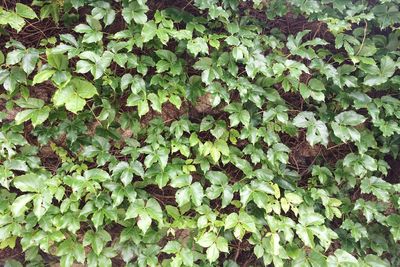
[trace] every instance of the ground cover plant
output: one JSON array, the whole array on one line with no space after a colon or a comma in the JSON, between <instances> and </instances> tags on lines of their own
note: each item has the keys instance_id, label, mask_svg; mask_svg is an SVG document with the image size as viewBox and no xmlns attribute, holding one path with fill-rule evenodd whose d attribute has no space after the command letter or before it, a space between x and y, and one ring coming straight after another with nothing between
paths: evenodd
<instances>
[{"instance_id":1,"label":"ground cover plant","mask_svg":"<svg viewBox=\"0 0 400 267\"><path fill-rule=\"evenodd\" d=\"M104 1L66 0L42 0L28 1L0 0L0 264L6 266L294 266L400 266L399 159L400 131L400 0L247 0L177 0L173 1L137 0Z\"/></svg>"}]
</instances>

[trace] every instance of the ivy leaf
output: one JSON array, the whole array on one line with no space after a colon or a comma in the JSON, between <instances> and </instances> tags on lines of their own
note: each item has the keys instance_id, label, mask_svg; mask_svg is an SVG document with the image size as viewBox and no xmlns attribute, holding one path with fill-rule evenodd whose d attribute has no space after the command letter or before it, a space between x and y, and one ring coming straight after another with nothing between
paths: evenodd
<instances>
[{"instance_id":1,"label":"ivy leaf","mask_svg":"<svg viewBox=\"0 0 400 267\"><path fill-rule=\"evenodd\" d=\"M390 214L392 215L388 216L386 220L390 227L390 232L392 233L393 237L394 240L396 241L400 240L400 215L396 214Z\"/></svg>"},{"instance_id":2,"label":"ivy leaf","mask_svg":"<svg viewBox=\"0 0 400 267\"><path fill-rule=\"evenodd\" d=\"M364 259L367 264L372 267L372 266L377 267L389 267L390 265L387 261L380 258L377 255L369 254L367 255L366 255Z\"/></svg>"},{"instance_id":3,"label":"ivy leaf","mask_svg":"<svg viewBox=\"0 0 400 267\"><path fill-rule=\"evenodd\" d=\"M28 50L28 51L24 56L22 59L22 67L26 74L28 75L32 73L36 66L36 64L39 58L39 53L35 50Z\"/></svg>"},{"instance_id":4,"label":"ivy leaf","mask_svg":"<svg viewBox=\"0 0 400 267\"><path fill-rule=\"evenodd\" d=\"M190 186L191 194L191 199L193 203L195 206L199 206L202 204L202 200L204 196L203 188L201 184L199 182L195 182Z\"/></svg>"},{"instance_id":5,"label":"ivy leaf","mask_svg":"<svg viewBox=\"0 0 400 267\"><path fill-rule=\"evenodd\" d=\"M250 123L250 113L246 110L242 108L240 104L235 102L230 104L224 108L225 111L231 113L229 117L230 121L230 126L233 127L238 126L240 122L241 123L246 127L248 127Z\"/></svg>"},{"instance_id":6,"label":"ivy leaf","mask_svg":"<svg viewBox=\"0 0 400 267\"><path fill-rule=\"evenodd\" d=\"M40 175L36 175L32 173L24 175L18 176L13 179L13 182L15 187L23 192L40 192L43 190L44 186L45 179L44 177Z\"/></svg>"},{"instance_id":7,"label":"ivy leaf","mask_svg":"<svg viewBox=\"0 0 400 267\"><path fill-rule=\"evenodd\" d=\"M76 72L81 73L85 73L89 72L92 68L92 64L90 62L83 60L79 60L76 65Z\"/></svg>"},{"instance_id":8,"label":"ivy leaf","mask_svg":"<svg viewBox=\"0 0 400 267\"><path fill-rule=\"evenodd\" d=\"M49 64L49 65L60 71L65 70L67 69L68 65L68 59L66 55L59 53L55 53L48 50L47 52L46 50L47 60Z\"/></svg>"},{"instance_id":9,"label":"ivy leaf","mask_svg":"<svg viewBox=\"0 0 400 267\"><path fill-rule=\"evenodd\" d=\"M200 37L198 37L194 39L189 41L187 44L187 48L196 58L199 53L205 54L209 54L207 42L202 38Z\"/></svg>"},{"instance_id":10,"label":"ivy leaf","mask_svg":"<svg viewBox=\"0 0 400 267\"><path fill-rule=\"evenodd\" d=\"M140 230L142 230L143 234L144 232L145 234L151 225L152 220L148 214L144 213L140 215L139 216L139 220L138 218L137 224Z\"/></svg>"},{"instance_id":11,"label":"ivy leaf","mask_svg":"<svg viewBox=\"0 0 400 267\"><path fill-rule=\"evenodd\" d=\"M66 109L74 113L76 113L79 111L83 110L84 107L86 103L86 101L78 95L78 94L74 89L73 85L69 85L65 87L57 90L54 95L53 97L53 101L55 106L60 106L65 105ZM90 88L94 85L91 85L91 86L87 83L82 83L90 86L85 88L80 87L80 90L81 94L85 96L89 96L95 93L95 88ZM82 81L76 81L74 82L80 85Z\"/></svg>"},{"instance_id":12,"label":"ivy leaf","mask_svg":"<svg viewBox=\"0 0 400 267\"><path fill-rule=\"evenodd\" d=\"M234 227L238 224L239 220L239 217L237 213L232 213L228 215L225 220L225 229L230 229Z\"/></svg>"},{"instance_id":13,"label":"ivy leaf","mask_svg":"<svg viewBox=\"0 0 400 267\"><path fill-rule=\"evenodd\" d=\"M142 100L144 101L140 101L137 106L138 106L138 113L139 117L141 117L149 112L149 108L148 101L146 100Z\"/></svg>"},{"instance_id":14,"label":"ivy leaf","mask_svg":"<svg viewBox=\"0 0 400 267\"><path fill-rule=\"evenodd\" d=\"M59 89L56 91L53 97L53 101L55 106L61 106L65 104L71 97L74 93L74 91L72 86L66 86L66 87Z\"/></svg>"},{"instance_id":15,"label":"ivy leaf","mask_svg":"<svg viewBox=\"0 0 400 267\"><path fill-rule=\"evenodd\" d=\"M223 185L227 184L228 180L228 178L223 172L217 171L208 171L205 177L213 184L219 185Z\"/></svg>"},{"instance_id":16,"label":"ivy leaf","mask_svg":"<svg viewBox=\"0 0 400 267\"><path fill-rule=\"evenodd\" d=\"M352 237L357 241L364 237L368 237L368 233L366 228L362 225L359 223L355 223L351 220L350 219L346 219L342 224L341 228L342 228L346 230L350 230L351 234Z\"/></svg>"},{"instance_id":17,"label":"ivy leaf","mask_svg":"<svg viewBox=\"0 0 400 267\"><path fill-rule=\"evenodd\" d=\"M328 143L328 139L329 135L328 130L324 122L315 119L314 114L315 113L309 112L301 112L294 118L293 123L296 127L303 128L307 128L306 138L312 147L313 146L318 143L320 143L327 147Z\"/></svg>"},{"instance_id":18,"label":"ivy leaf","mask_svg":"<svg viewBox=\"0 0 400 267\"><path fill-rule=\"evenodd\" d=\"M6 64L14 65L21 61L24 55L24 51L22 50L17 49L8 53L6 59Z\"/></svg>"},{"instance_id":19,"label":"ivy leaf","mask_svg":"<svg viewBox=\"0 0 400 267\"><path fill-rule=\"evenodd\" d=\"M219 251L227 253L229 253L228 244L227 240L223 237L219 236L216 240L216 245Z\"/></svg>"},{"instance_id":20,"label":"ivy leaf","mask_svg":"<svg viewBox=\"0 0 400 267\"><path fill-rule=\"evenodd\" d=\"M49 69L38 72L35 76L34 76L32 84L33 85L44 82L45 81L49 80L51 76L55 73L55 70L47 70Z\"/></svg>"},{"instance_id":21,"label":"ivy leaf","mask_svg":"<svg viewBox=\"0 0 400 267\"><path fill-rule=\"evenodd\" d=\"M18 32L20 32L25 25L25 20L15 12L12 12L2 11L2 15L0 17L0 24L4 25L8 25L7 24Z\"/></svg>"},{"instance_id":22,"label":"ivy leaf","mask_svg":"<svg viewBox=\"0 0 400 267\"><path fill-rule=\"evenodd\" d=\"M148 42L153 39L156 35L157 31L157 26L153 20L146 22L143 26L141 34L142 38L143 36L143 41L144 43Z\"/></svg>"},{"instance_id":23,"label":"ivy leaf","mask_svg":"<svg viewBox=\"0 0 400 267\"><path fill-rule=\"evenodd\" d=\"M376 68L376 70L372 71L372 73L367 75L364 80L364 84L370 86L374 86L382 84L386 82L394 73L396 68L395 62L387 55L383 57L382 56L380 69Z\"/></svg>"},{"instance_id":24,"label":"ivy leaf","mask_svg":"<svg viewBox=\"0 0 400 267\"><path fill-rule=\"evenodd\" d=\"M141 1L132 1L128 6L123 8L122 13L122 15L125 21L130 24L133 19L135 23L140 24L145 24L147 20L146 12L149 10L147 6Z\"/></svg>"},{"instance_id":25,"label":"ivy leaf","mask_svg":"<svg viewBox=\"0 0 400 267\"><path fill-rule=\"evenodd\" d=\"M197 241L198 244L203 247L206 248L210 247L214 242L215 244L216 238L217 238L215 234L211 232L207 232L201 236Z\"/></svg>"},{"instance_id":26,"label":"ivy leaf","mask_svg":"<svg viewBox=\"0 0 400 267\"><path fill-rule=\"evenodd\" d=\"M339 265L350 266L357 266L359 265L357 259L352 255L346 251L341 249L337 249L334 253L338 260Z\"/></svg>"},{"instance_id":27,"label":"ivy leaf","mask_svg":"<svg viewBox=\"0 0 400 267\"><path fill-rule=\"evenodd\" d=\"M33 19L37 18L37 16L33 9L26 5L21 3L17 3L15 9L17 14L22 17L29 19Z\"/></svg>"},{"instance_id":28,"label":"ivy leaf","mask_svg":"<svg viewBox=\"0 0 400 267\"><path fill-rule=\"evenodd\" d=\"M360 186L362 194L363 193L371 193L377 197L379 199L385 202L389 200L390 195L390 191L388 191L392 188L391 184L378 177L372 176L373 177L365 178L363 179ZM371 166L371 165L367 163L366 166Z\"/></svg>"},{"instance_id":29,"label":"ivy leaf","mask_svg":"<svg viewBox=\"0 0 400 267\"><path fill-rule=\"evenodd\" d=\"M86 101L80 97L79 97L75 92L71 94L69 99L66 101L65 105L66 109L76 114L79 111L83 110L84 107L86 103Z\"/></svg>"},{"instance_id":30,"label":"ivy leaf","mask_svg":"<svg viewBox=\"0 0 400 267\"><path fill-rule=\"evenodd\" d=\"M45 107L37 110L36 110L32 113L30 118L32 122L33 127L37 127L36 126L41 124L48 119L50 111L50 107L48 106Z\"/></svg>"},{"instance_id":31,"label":"ivy leaf","mask_svg":"<svg viewBox=\"0 0 400 267\"><path fill-rule=\"evenodd\" d=\"M149 215L152 219L156 220L160 223L162 223L163 214L160 204L154 199L152 198L148 200L146 204L146 210Z\"/></svg>"},{"instance_id":32,"label":"ivy leaf","mask_svg":"<svg viewBox=\"0 0 400 267\"><path fill-rule=\"evenodd\" d=\"M23 215L27 209L26 205L33 199L34 195L35 194L25 194L16 198L10 207L10 211L11 211L14 217L18 217Z\"/></svg>"},{"instance_id":33,"label":"ivy leaf","mask_svg":"<svg viewBox=\"0 0 400 267\"><path fill-rule=\"evenodd\" d=\"M181 207L190 202L191 196L191 192L190 187L184 187L178 190L177 191L175 195L176 199L176 201L179 207Z\"/></svg>"},{"instance_id":34,"label":"ivy leaf","mask_svg":"<svg viewBox=\"0 0 400 267\"><path fill-rule=\"evenodd\" d=\"M352 126L356 126L364 122L365 122L366 118L364 116L357 113L353 111L345 111L336 116L335 117L335 121L341 124L346 125Z\"/></svg>"},{"instance_id":35,"label":"ivy leaf","mask_svg":"<svg viewBox=\"0 0 400 267\"><path fill-rule=\"evenodd\" d=\"M86 80L79 78L74 78L71 80L72 86L73 84L76 89L76 91L79 96L79 97L87 99L92 97L97 94L98 94L97 91L96 87L91 83Z\"/></svg>"},{"instance_id":36,"label":"ivy leaf","mask_svg":"<svg viewBox=\"0 0 400 267\"><path fill-rule=\"evenodd\" d=\"M206 252L207 258L209 261L211 263L217 260L219 256L219 251L216 244L212 244L209 248L207 248Z\"/></svg>"},{"instance_id":37,"label":"ivy leaf","mask_svg":"<svg viewBox=\"0 0 400 267\"><path fill-rule=\"evenodd\" d=\"M15 117L16 124L20 124L30 119L31 115L34 111L33 109L29 109L22 111L18 113Z\"/></svg>"},{"instance_id":38,"label":"ivy leaf","mask_svg":"<svg viewBox=\"0 0 400 267\"><path fill-rule=\"evenodd\" d=\"M107 242L111 241L111 237L109 233L106 231L101 229L96 232L92 230L89 231L85 233L84 239L83 241L83 245L91 245L91 246L93 250L96 255L100 255L102 252Z\"/></svg>"},{"instance_id":39,"label":"ivy leaf","mask_svg":"<svg viewBox=\"0 0 400 267\"><path fill-rule=\"evenodd\" d=\"M220 207L224 208L230 204L232 200L234 195L233 196L233 191L232 187L226 186L225 186L222 193L222 206Z\"/></svg>"},{"instance_id":40,"label":"ivy leaf","mask_svg":"<svg viewBox=\"0 0 400 267\"><path fill-rule=\"evenodd\" d=\"M296 232L297 234L303 242L305 246L307 246L311 248L314 248L315 244L314 242L314 238L312 232L306 227L302 225L296 225Z\"/></svg>"}]
</instances>

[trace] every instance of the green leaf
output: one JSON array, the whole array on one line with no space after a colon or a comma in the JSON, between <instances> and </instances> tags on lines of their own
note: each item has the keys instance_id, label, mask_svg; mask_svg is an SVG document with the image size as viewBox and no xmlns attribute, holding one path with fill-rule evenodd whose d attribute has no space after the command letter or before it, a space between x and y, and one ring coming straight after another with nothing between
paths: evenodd
<instances>
[{"instance_id":1,"label":"green leaf","mask_svg":"<svg viewBox=\"0 0 400 267\"><path fill-rule=\"evenodd\" d=\"M32 124L35 128L38 125L42 124L45 120L46 121L49 116L50 111L50 107L46 106L46 107L36 110L31 114L31 118Z\"/></svg>"},{"instance_id":2,"label":"green leaf","mask_svg":"<svg viewBox=\"0 0 400 267\"><path fill-rule=\"evenodd\" d=\"M227 144L224 140L218 139L220 140L217 140L214 144L214 146L222 155L229 156L230 150L229 152L229 148Z\"/></svg>"},{"instance_id":3,"label":"green leaf","mask_svg":"<svg viewBox=\"0 0 400 267\"><path fill-rule=\"evenodd\" d=\"M68 65L68 59L66 55L58 53L52 53L52 52L48 50L47 52L46 50L47 60L49 64L49 65L60 71L67 69Z\"/></svg>"},{"instance_id":4,"label":"green leaf","mask_svg":"<svg viewBox=\"0 0 400 267\"><path fill-rule=\"evenodd\" d=\"M312 233L307 227L300 225L296 225L296 232L297 234L303 242L305 246L307 246L311 248L314 248L315 244L314 243L314 238Z\"/></svg>"},{"instance_id":5,"label":"green leaf","mask_svg":"<svg viewBox=\"0 0 400 267\"><path fill-rule=\"evenodd\" d=\"M205 176L212 184L221 185L227 184L228 180L228 177L223 173L219 171L208 171Z\"/></svg>"},{"instance_id":6,"label":"green leaf","mask_svg":"<svg viewBox=\"0 0 400 267\"><path fill-rule=\"evenodd\" d=\"M6 260L4 264L4 267L23 267L23 266L19 261L12 259L8 259L10 260Z\"/></svg>"},{"instance_id":7,"label":"green leaf","mask_svg":"<svg viewBox=\"0 0 400 267\"><path fill-rule=\"evenodd\" d=\"M190 202L191 196L191 192L190 187L184 187L178 190L177 191L175 196L176 202L177 202L179 207L181 207Z\"/></svg>"},{"instance_id":8,"label":"green leaf","mask_svg":"<svg viewBox=\"0 0 400 267\"><path fill-rule=\"evenodd\" d=\"M11 211L14 217L18 217L23 215L27 209L26 205L33 199L34 195L35 194L25 194L16 198L10 207L10 211Z\"/></svg>"},{"instance_id":9,"label":"green leaf","mask_svg":"<svg viewBox=\"0 0 400 267\"><path fill-rule=\"evenodd\" d=\"M356 258L354 256L347 252L341 249L337 249L335 252L335 256L338 258L340 265L344 265L349 266L345 264L354 264L357 266L358 266L358 262Z\"/></svg>"},{"instance_id":10,"label":"green leaf","mask_svg":"<svg viewBox=\"0 0 400 267\"><path fill-rule=\"evenodd\" d=\"M66 87L58 89L54 94L53 97L53 102L55 106L61 106L65 104L72 96L75 93L73 87L71 86L66 86Z\"/></svg>"},{"instance_id":11,"label":"green leaf","mask_svg":"<svg viewBox=\"0 0 400 267\"><path fill-rule=\"evenodd\" d=\"M139 220L138 218L137 224L140 230L142 230L143 233L146 233L150 226L152 221L151 217L147 214L145 213L141 213L143 214L139 215Z\"/></svg>"},{"instance_id":12,"label":"green leaf","mask_svg":"<svg viewBox=\"0 0 400 267\"><path fill-rule=\"evenodd\" d=\"M149 112L149 106L147 100L143 100L138 103L138 114L140 117L144 115Z\"/></svg>"},{"instance_id":13,"label":"green leaf","mask_svg":"<svg viewBox=\"0 0 400 267\"><path fill-rule=\"evenodd\" d=\"M194 39L189 41L187 44L187 48L196 58L199 53L205 54L209 54L207 42L202 38L200 37L198 37Z\"/></svg>"},{"instance_id":14,"label":"green leaf","mask_svg":"<svg viewBox=\"0 0 400 267\"><path fill-rule=\"evenodd\" d=\"M216 242L215 242L217 247L219 251L227 253L229 253L228 243L226 239L223 237L219 236L216 240Z\"/></svg>"},{"instance_id":15,"label":"green leaf","mask_svg":"<svg viewBox=\"0 0 400 267\"><path fill-rule=\"evenodd\" d=\"M36 64L39 58L39 54L37 51L33 50L29 50L28 53L26 53L22 59L22 67L26 74L28 75L32 73L36 66Z\"/></svg>"},{"instance_id":16,"label":"green leaf","mask_svg":"<svg viewBox=\"0 0 400 267\"><path fill-rule=\"evenodd\" d=\"M146 22L143 26L142 30L141 35L143 38L143 42L145 43L151 40L156 36L157 30L157 26L153 20Z\"/></svg>"},{"instance_id":17,"label":"green leaf","mask_svg":"<svg viewBox=\"0 0 400 267\"><path fill-rule=\"evenodd\" d=\"M369 254L368 255L364 257L364 259L365 263L372 267L389 267L390 265L387 261L380 258L377 255Z\"/></svg>"},{"instance_id":18,"label":"green leaf","mask_svg":"<svg viewBox=\"0 0 400 267\"><path fill-rule=\"evenodd\" d=\"M97 91L96 87L91 83L86 80L79 78L73 78L71 81L71 82L74 86L79 97L87 99L92 97L97 94L98 94Z\"/></svg>"},{"instance_id":19,"label":"green leaf","mask_svg":"<svg viewBox=\"0 0 400 267\"><path fill-rule=\"evenodd\" d=\"M209 261L211 263L217 260L219 256L219 251L216 244L212 244L206 251L207 258Z\"/></svg>"},{"instance_id":20,"label":"green leaf","mask_svg":"<svg viewBox=\"0 0 400 267\"><path fill-rule=\"evenodd\" d=\"M314 114L315 113L309 112L301 112L294 118L293 123L296 127L303 128L307 128L307 134L306 138L307 140L310 144L312 146L318 143L322 143L323 145L327 146L329 140L328 139L329 135L328 130L325 124L321 121L315 119Z\"/></svg>"},{"instance_id":21,"label":"green leaf","mask_svg":"<svg viewBox=\"0 0 400 267\"><path fill-rule=\"evenodd\" d=\"M382 57L381 62L381 68L379 69L375 66L374 70L364 78L364 84L370 86L374 86L382 84L386 82L394 73L396 68L396 64L395 63L390 57L386 55L386 56Z\"/></svg>"},{"instance_id":22,"label":"green leaf","mask_svg":"<svg viewBox=\"0 0 400 267\"><path fill-rule=\"evenodd\" d=\"M360 188L362 193L371 193L376 196L379 200L386 202L389 200L390 194L391 184L378 177L373 176L368 178L364 178L361 182ZM373 167L372 166L376 165L374 161L369 160L364 163L366 167L372 167L373 170L377 169Z\"/></svg>"},{"instance_id":23,"label":"green leaf","mask_svg":"<svg viewBox=\"0 0 400 267\"><path fill-rule=\"evenodd\" d=\"M32 173L24 175L18 176L13 179L13 182L15 187L23 192L41 192L45 187L44 182L45 184L45 179L44 177L40 175L36 175Z\"/></svg>"},{"instance_id":24,"label":"green leaf","mask_svg":"<svg viewBox=\"0 0 400 267\"><path fill-rule=\"evenodd\" d=\"M13 12L8 12L4 19L6 20L1 24L5 24L7 23L14 29L18 32L20 32L25 25L25 21L22 17L17 14Z\"/></svg>"},{"instance_id":25,"label":"green leaf","mask_svg":"<svg viewBox=\"0 0 400 267\"><path fill-rule=\"evenodd\" d=\"M238 224L239 220L239 217L237 213L232 213L228 215L225 220L225 229L230 229L234 227Z\"/></svg>"},{"instance_id":26,"label":"green leaf","mask_svg":"<svg viewBox=\"0 0 400 267\"><path fill-rule=\"evenodd\" d=\"M79 60L76 65L76 72L79 73L85 73L89 72L92 68L92 64L89 62L85 60Z\"/></svg>"},{"instance_id":27,"label":"green leaf","mask_svg":"<svg viewBox=\"0 0 400 267\"><path fill-rule=\"evenodd\" d=\"M240 212L239 215L239 221L241 225L242 225L244 229L250 232L255 233L257 232L257 229L255 223L254 218L248 214L244 212Z\"/></svg>"},{"instance_id":28,"label":"green leaf","mask_svg":"<svg viewBox=\"0 0 400 267\"><path fill-rule=\"evenodd\" d=\"M219 161L221 154L219 150L216 146L211 146L210 151L211 158L212 158L215 163Z\"/></svg>"},{"instance_id":29,"label":"green leaf","mask_svg":"<svg viewBox=\"0 0 400 267\"><path fill-rule=\"evenodd\" d=\"M102 32L94 31L90 31L86 33L85 33L82 40L85 43L94 43L99 42L101 41L103 37L103 33Z\"/></svg>"},{"instance_id":30,"label":"green leaf","mask_svg":"<svg viewBox=\"0 0 400 267\"><path fill-rule=\"evenodd\" d=\"M154 199L149 199L146 204L146 210L148 214L152 219L156 220L161 223L162 223L162 219L163 215L161 207L158 202Z\"/></svg>"},{"instance_id":31,"label":"green leaf","mask_svg":"<svg viewBox=\"0 0 400 267\"><path fill-rule=\"evenodd\" d=\"M107 242L111 241L111 237L109 233L104 230L99 230L95 232L91 230L87 232L86 233L84 237L83 244L84 245L91 245L91 246L93 250L96 255L100 255L102 252Z\"/></svg>"},{"instance_id":32,"label":"green leaf","mask_svg":"<svg viewBox=\"0 0 400 267\"><path fill-rule=\"evenodd\" d=\"M76 113L79 111L83 110L84 107L86 103L86 101L80 97L74 92L74 93L70 95L70 97L65 104L66 109L74 113Z\"/></svg>"},{"instance_id":33,"label":"green leaf","mask_svg":"<svg viewBox=\"0 0 400 267\"><path fill-rule=\"evenodd\" d=\"M364 116L357 113L353 111L345 111L336 116L335 117L335 121L341 124L346 125L352 126L356 126L364 122L365 122L366 118Z\"/></svg>"},{"instance_id":34,"label":"green leaf","mask_svg":"<svg viewBox=\"0 0 400 267\"><path fill-rule=\"evenodd\" d=\"M17 114L15 117L15 121L17 125L22 123L30 119L32 114L35 111L32 109L26 109L28 110L24 110L18 113Z\"/></svg>"},{"instance_id":35,"label":"green leaf","mask_svg":"<svg viewBox=\"0 0 400 267\"><path fill-rule=\"evenodd\" d=\"M198 244L203 247L206 248L210 247L211 245L215 243L217 238L215 234L211 232L207 232L203 234L197 241Z\"/></svg>"},{"instance_id":36,"label":"green leaf","mask_svg":"<svg viewBox=\"0 0 400 267\"><path fill-rule=\"evenodd\" d=\"M33 9L26 5L21 3L17 3L15 9L17 14L22 17L29 19L33 19L37 18L37 16Z\"/></svg>"},{"instance_id":37,"label":"green leaf","mask_svg":"<svg viewBox=\"0 0 400 267\"><path fill-rule=\"evenodd\" d=\"M34 76L32 84L33 85L44 82L50 79L50 78L55 72L55 70L47 70L49 69L38 72L35 76Z\"/></svg>"},{"instance_id":38,"label":"green leaf","mask_svg":"<svg viewBox=\"0 0 400 267\"><path fill-rule=\"evenodd\" d=\"M90 179L96 181L103 182L109 180L110 180L110 176L107 172L103 170L98 168L93 168L95 169L92 169L85 171L84 175L86 179Z\"/></svg>"},{"instance_id":39,"label":"green leaf","mask_svg":"<svg viewBox=\"0 0 400 267\"><path fill-rule=\"evenodd\" d=\"M124 19L127 23L131 23L133 19L135 23L140 24L145 24L147 20L146 12L148 11L148 7L145 5L143 1L132 1L128 6L123 8L122 13L122 15Z\"/></svg>"},{"instance_id":40,"label":"green leaf","mask_svg":"<svg viewBox=\"0 0 400 267\"><path fill-rule=\"evenodd\" d=\"M6 63L6 64L13 65L14 65L20 62L24 56L24 51L22 50L13 50L7 54Z\"/></svg>"},{"instance_id":41,"label":"green leaf","mask_svg":"<svg viewBox=\"0 0 400 267\"><path fill-rule=\"evenodd\" d=\"M199 182L195 182L190 186L191 192L191 199L193 203L195 206L199 206L202 204L202 200L204 196L203 188Z\"/></svg>"}]
</instances>

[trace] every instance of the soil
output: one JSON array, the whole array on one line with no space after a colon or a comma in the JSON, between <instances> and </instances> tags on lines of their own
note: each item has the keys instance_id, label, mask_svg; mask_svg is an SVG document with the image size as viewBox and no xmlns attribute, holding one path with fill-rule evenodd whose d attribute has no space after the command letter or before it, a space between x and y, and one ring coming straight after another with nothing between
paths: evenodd
<instances>
[{"instance_id":1,"label":"soil","mask_svg":"<svg viewBox=\"0 0 400 267\"><path fill-rule=\"evenodd\" d=\"M11 249L11 248L0 249L0 265L3 266L6 260L10 260L13 259L23 263L25 259L24 256L24 252L23 252L18 240L17 239L15 248Z\"/></svg>"},{"instance_id":2,"label":"soil","mask_svg":"<svg viewBox=\"0 0 400 267\"><path fill-rule=\"evenodd\" d=\"M391 157L393 156L389 156L385 158L385 161L389 164L390 168L388 174L385 179L388 182L394 184L400 183L400 156L396 157L398 158Z\"/></svg>"}]
</instances>

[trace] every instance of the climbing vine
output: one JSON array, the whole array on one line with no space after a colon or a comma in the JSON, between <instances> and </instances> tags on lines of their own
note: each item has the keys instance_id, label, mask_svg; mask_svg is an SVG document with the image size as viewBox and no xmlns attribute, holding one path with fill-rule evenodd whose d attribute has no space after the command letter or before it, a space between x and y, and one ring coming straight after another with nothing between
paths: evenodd
<instances>
[{"instance_id":1,"label":"climbing vine","mask_svg":"<svg viewBox=\"0 0 400 267\"><path fill-rule=\"evenodd\" d=\"M118 1L50 0L21 1L3 0L0 11L0 263L6 266L74 266L222 266L400 266L399 160L400 132L400 0L365 1L315 0L199 0L185 1L122 0Z\"/></svg>"}]
</instances>

